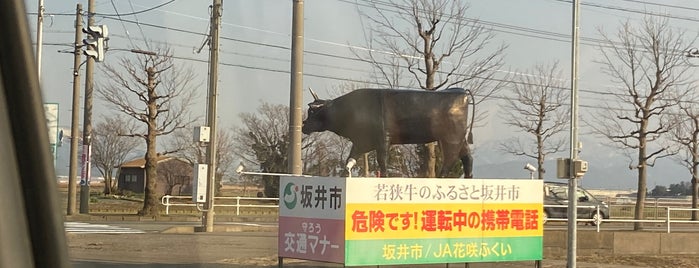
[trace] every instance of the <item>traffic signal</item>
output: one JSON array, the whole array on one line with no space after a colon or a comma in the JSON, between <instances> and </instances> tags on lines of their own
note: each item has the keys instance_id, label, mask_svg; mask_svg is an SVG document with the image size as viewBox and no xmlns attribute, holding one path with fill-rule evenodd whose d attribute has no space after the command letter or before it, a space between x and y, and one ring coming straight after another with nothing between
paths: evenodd
<instances>
[{"instance_id":1,"label":"traffic signal","mask_svg":"<svg viewBox=\"0 0 699 268\"><path fill-rule=\"evenodd\" d=\"M106 25L98 25L94 26L90 26L87 28L83 28L82 31L87 34L87 38L83 39L83 43L86 49L82 52L86 55L93 58L98 62L102 62L104 59L104 53L106 49L106 42L108 39L108 29Z\"/></svg>"}]
</instances>

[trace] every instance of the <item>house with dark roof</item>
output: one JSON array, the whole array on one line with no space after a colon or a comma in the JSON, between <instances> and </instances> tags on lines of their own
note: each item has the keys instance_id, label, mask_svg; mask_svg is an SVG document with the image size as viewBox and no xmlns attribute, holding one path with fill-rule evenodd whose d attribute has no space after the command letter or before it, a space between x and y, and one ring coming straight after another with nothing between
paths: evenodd
<instances>
[{"instance_id":1,"label":"house with dark roof","mask_svg":"<svg viewBox=\"0 0 699 268\"><path fill-rule=\"evenodd\" d=\"M158 178L156 182L156 192L158 196L167 195L190 195L192 191L192 174L193 172L192 165L186 161L172 156L158 155L157 160L157 170ZM126 162L121 165L118 180L118 191L128 191L135 193L144 193L146 183L145 158L141 158Z\"/></svg>"}]
</instances>

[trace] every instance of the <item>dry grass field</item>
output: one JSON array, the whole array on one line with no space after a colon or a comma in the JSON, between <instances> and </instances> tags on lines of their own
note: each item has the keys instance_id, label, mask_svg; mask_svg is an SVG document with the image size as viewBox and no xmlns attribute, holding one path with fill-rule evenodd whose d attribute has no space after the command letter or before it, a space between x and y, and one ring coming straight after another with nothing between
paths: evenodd
<instances>
[{"instance_id":1,"label":"dry grass field","mask_svg":"<svg viewBox=\"0 0 699 268\"><path fill-rule=\"evenodd\" d=\"M143 194L111 195L103 195L104 184L100 183L92 183L90 189L90 199L89 208L90 214L137 214L138 210L142 208ZM255 197L263 189L256 187L246 187L231 185L224 185L219 196L224 198L217 198L215 204L220 205L232 205L236 204L236 200L230 197ZM272 208L243 207L245 205L275 205L277 202L264 200L240 200L241 207L240 212L241 215L265 215L276 214L277 208ZM194 206L171 206L169 210L169 215L200 216L201 212L197 211ZM63 183L59 183L58 188L60 199L60 204L64 215L67 211L68 189L67 184ZM235 207L229 206L221 206L216 209L217 215L235 215L237 211ZM189 204L193 204L189 198L183 198L179 199L172 199L171 202L180 204L184 203ZM80 204L80 188L78 185L76 195L76 205L79 210ZM165 215L165 206L160 205L161 215Z\"/></svg>"}]
</instances>

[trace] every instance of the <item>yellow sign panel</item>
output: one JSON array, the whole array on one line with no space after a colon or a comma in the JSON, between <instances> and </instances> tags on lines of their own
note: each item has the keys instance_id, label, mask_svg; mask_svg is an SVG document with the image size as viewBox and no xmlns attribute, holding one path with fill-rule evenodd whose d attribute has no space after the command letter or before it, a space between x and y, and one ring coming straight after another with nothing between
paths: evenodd
<instances>
[{"instance_id":1,"label":"yellow sign panel","mask_svg":"<svg viewBox=\"0 0 699 268\"><path fill-rule=\"evenodd\" d=\"M524 204L520 203L506 204L460 204L456 203L435 205L436 204L409 204L403 203L377 206L377 204L348 204L346 210L346 239L404 239L429 237L436 238L506 237L533 236L543 236L542 218L543 214L542 204Z\"/></svg>"}]
</instances>

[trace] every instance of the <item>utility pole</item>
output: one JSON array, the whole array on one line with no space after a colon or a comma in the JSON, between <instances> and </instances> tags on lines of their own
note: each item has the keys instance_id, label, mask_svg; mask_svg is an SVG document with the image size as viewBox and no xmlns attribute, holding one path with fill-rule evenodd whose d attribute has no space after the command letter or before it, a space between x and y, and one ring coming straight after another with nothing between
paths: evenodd
<instances>
[{"instance_id":1,"label":"utility pole","mask_svg":"<svg viewBox=\"0 0 699 268\"><path fill-rule=\"evenodd\" d=\"M222 7L222 0L214 0L212 7L210 38L209 83L209 91L207 117L207 124L210 128L209 146L207 148L208 177L207 190L207 198L204 215L203 222L206 232L213 232L214 218L214 201L216 177L217 133L216 123L217 99L218 65L219 36Z\"/></svg>"},{"instance_id":2,"label":"utility pole","mask_svg":"<svg viewBox=\"0 0 699 268\"><path fill-rule=\"evenodd\" d=\"M288 172L292 174L301 175L302 171L301 148L302 134L301 130L302 126L302 108L303 66L304 34L303 20L304 16L303 0L293 0L292 34L291 57L291 82L290 97L289 134L291 141L288 159Z\"/></svg>"},{"instance_id":3,"label":"utility pole","mask_svg":"<svg viewBox=\"0 0 699 268\"><path fill-rule=\"evenodd\" d=\"M302 93L303 83L303 61L304 39L304 26L303 22L304 16L304 12L303 0L293 0L292 17L291 63L290 94L289 134L290 140L288 156L288 173L298 175L302 174L301 146L302 136L302 105L303 97ZM283 267L283 258L278 256L278 267Z\"/></svg>"},{"instance_id":4,"label":"utility pole","mask_svg":"<svg viewBox=\"0 0 699 268\"><path fill-rule=\"evenodd\" d=\"M89 202L91 167L91 133L92 103L94 82L93 81L93 71L95 59L92 57L87 57L85 76L84 114L83 133L83 150L82 154L83 164L82 176L80 192L80 213L89 213ZM94 0L88 0L88 28L94 25L94 21L95 5Z\"/></svg>"},{"instance_id":5,"label":"utility pole","mask_svg":"<svg viewBox=\"0 0 699 268\"><path fill-rule=\"evenodd\" d=\"M696 209L699 205L699 197L696 193L699 181L698 182L699 176L695 160L691 170L692 178L691 182L692 186L692 199L691 203L692 203L691 207ZM695 47L686 51L685 55L687 64L693 67L697 67L697 65L691 63L688 59L691 58L699 58L699 50ZM699 219L699 211L695 210L692 210L691 215L691 220L695 221ZM695 157L697 156L692 156Z\"/></svg>"},{"instance_id":6,"label":"utility pole","mask_svg":"<svg viewBox=\"0 0 699 268\"><path fill-rule=\"evenodd\" d=\"M578 64L579 52L578 48L579 36L579 0L573 0L572 17L573 17L572 26L571 77L571 112L570 149L570 160L568 194L568 219L567 268L576 268L577 248L577 178L572 164L578 159L578 79Z\"/></svg>"},{"instance_id":7,"label":"utility pole","mask_svg":"<svg viewBox=\"0 0 699 268\"><path fill-rule=\"evenodd\" d=\"M78 163L77 165L78 143L78 138L77 136L79 132L78 126L80 105L79 106L80 92L80 79L79 72L81 57L82 21L81 17L82 9L82 4L78 3L76 9L75 28L76 26L74 49L73 89L71 120L71 132L70 155L68 186L68 196L67 215L74 215L76 212L76 182Z\"/></svg>"},{"instance_id":8,"label":"utility pole","mask_svg":"<svg viewBox=\"0 0 699 268\"><path fill-rule=\"evenodd\" d=\"M41 81L41 68L42 70L41 63L42 65L41 59L42 55L43 37L43 31L44 7L43 0L39 0L38 6L37 27L36 50L37 72L40 83Z\"/></svg>"}]
</instances>

